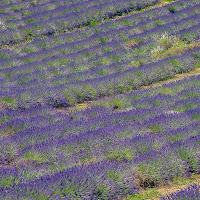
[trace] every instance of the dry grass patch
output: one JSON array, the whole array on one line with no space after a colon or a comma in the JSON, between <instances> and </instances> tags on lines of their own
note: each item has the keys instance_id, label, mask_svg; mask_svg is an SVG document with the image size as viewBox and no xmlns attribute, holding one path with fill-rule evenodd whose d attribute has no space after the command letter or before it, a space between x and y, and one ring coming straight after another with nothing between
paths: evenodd
<instances>
[{"instance_id":1,"label":"dry grass patch","mask_svg":"<svg viewBox=\"0 0 200 200\"><path fill-rule=\"evenodd\" d=\"M170 195L170 194L186 188L195 183L196 184L200 184L200 175L196 174L195 176L194 174L190 177L192 178L177 178L177 179L172 181L168 181L166 185L166 183L158 186L159 187L151 188L141 189L139 194L135 196L130 196L123 199L124 200L159 200L161 196L165 196Z\"/></svg>"},{"instance_id":2,"label":"dry grass patch","mask_svg":"<svg viewBox=\"0 0 200 200\"><path fill-rule=\"evenodd\" d=\"M166 31L160 38L156 38L156 40L158 44L157 46L150 50L151 54L151 56L153 59L160 60L170 56L174 56L182 54L188 50L191 49L195 49L199 47L200 47L200 40L195 41L190 43L186 42L180 38L176 36L170 36Z\"/></svg>"},{"instance_id":3,"label":"dry grass patch","mask_svg":"<svg viewBox=\"0 0 200 200\"><path fill-rule=\"evenodd\" d=\"M0 48L1 49L5 49L14 50L14 49L19 47L23 47L27 44L33 41L26 42L28 41L24 42L8 45L5 45Z\"/></svg>"},{"instance_id":4,"label":"dry grass patch","mask_svg":"<svg viewBox=\"0 0 200 200\"><path fill-rule=\"evenodd\" d=\"M87 102L84 103L75 105L76 106L65 108L60 108L56 109L57 112L61 112L59 113L65 114L78 111L84 110L88 108L90 106L88 105L90 102L85 103Z\"/></svg>"},{"instance_id":5,"label":"dry grass patch","mask_svg":"<svg viewBox=\"0 0 200 200\"><path fill-rule=\"evenodd\" d=\"M138 41L134 39L130 41L125 43L126 46L130 48L132 48L140 43L138 42L140 41Z\"/></svg>"},{"instance_id":6,"label":"dry grass patch","mask_svg":"<svg viewBox=\"0 0 200 200\"><path fill-rule=\"evenodd\" d=\"M190 49L195 49L199 47L200 47L200 40L199 40L197 41L196 41L192 43L182 47L178 47L170 50L166 52L166 56L172 56L181 54Z\"/></svg>"}]
</instances>

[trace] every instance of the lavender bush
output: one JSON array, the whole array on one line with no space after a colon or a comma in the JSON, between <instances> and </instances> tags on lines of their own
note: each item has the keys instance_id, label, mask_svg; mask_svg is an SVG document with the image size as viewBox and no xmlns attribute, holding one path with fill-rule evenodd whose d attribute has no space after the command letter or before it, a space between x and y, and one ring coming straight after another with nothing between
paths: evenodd
<instances>
[{"instance_id":1,"label":"lavender bush","mask_svg":"<svg viewBox=\"0 0 200 200\"><path fill-rule=\"evenodd\" d=\"M185 200L183 199L188 200L198 200L200 196L199 191L199 186L195 184L191 186L190 186L185 189L183 189L180 191L174 193L166 197L162 197L159 199L164 200Z\"/></svg>"}]
</instances>

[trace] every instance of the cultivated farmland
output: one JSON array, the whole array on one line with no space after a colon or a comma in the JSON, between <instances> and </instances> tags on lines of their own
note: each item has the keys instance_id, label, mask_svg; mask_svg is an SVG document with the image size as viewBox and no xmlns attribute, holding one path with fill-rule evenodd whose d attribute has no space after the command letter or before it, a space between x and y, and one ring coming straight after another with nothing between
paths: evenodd
<instances>
[{"instance_id":1,"label":"cultivated farmland","mask_svg":"<svg viewBox=\"0 0 200 200\"><path fill-rule=\"evenodd\" d=\"M125 200L148 199L175 200L189 199L194 200L200 199L199 187L200 177L200 34L200 0L33 0L0 0L0 199L11 200L32 199L43 200L77 199L84 200Z\"/></svg>"}]
</instances>

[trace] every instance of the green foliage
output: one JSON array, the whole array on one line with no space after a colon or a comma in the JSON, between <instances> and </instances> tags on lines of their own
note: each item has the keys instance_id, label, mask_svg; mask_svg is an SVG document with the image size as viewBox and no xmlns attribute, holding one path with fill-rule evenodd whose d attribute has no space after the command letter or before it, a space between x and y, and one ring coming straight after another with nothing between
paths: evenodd
<instances>
[{"instance_id":1,"label":"green foliage","mask_svg":"<svg viewBox=\"0 0 200 200\"><path fill-rule=\"evenodd\" d=\"M9 9L12 11L16 12L20 10L21 8L20 9L20 4L18 5L9 6L11 7Z\"/></svg>"},{"instance_id":2,"label":"green foliage","mask_svg":"<svg viewBox=\"0 0 200 200\"><path fill-rule=\"evenodd\" d=\"M163 20L155 20L154 23L158 26L164 25L165 23L165 21Z\"/></svg>"},{"instance_id":3,"label":"green foliage","mask_svg":"<svg viewBox=\"0 0 200 200\"><path fill-rule=\"evenodd\" d=\"M174 13L178 10L177 9L175 6L171 5L166 8L172 13Z\"/></svg>"},{"instance_id":4,"label":"green foliage","mask_svg":"<svg viewBox=\"0 0 200 200\"><path fill-rule=\"evenodd\" d=\"M8 57L9 56L5 53L1 52L0 54L0 58L4 58L3 59Z\"/></svg>"},{"instance_id":5,"label":"green foliage","mask_svg":"<svg viewBox=\"0 0 200 200\"><path fill-rule=\"evenodd\" d=\"M27 82L31 79L28 77L24 77L26 78L21 79L23 78L18 79L17 83L18 81L19 85L21 83Z\"/></svg>"},{"instance_id":6,"label":"green foliage","mask_svg":"<svg viewBox=\"0 0 200 200\"><path fill-rule=\"evenodd\" d=\"M27 46L23 48L22 51L22 52L29 53L36 52L37 51L36 47L32 46Z\"/></svg>"},{"instance_id":7,"label":"green foliage","mask_svg":"<svg viewBox=\"0 0 200 200\"><path fill-rule=\"evenodd\" d=\"M1 14L6 13L5 9L0 9L0 12Z\"/></svg>"},{"instance_id":8,"label":"green foliage","mask_svg":"<svg viewBox=\"0 0 200 200\"><path fill-rule=\"evenodd\" d=\"M8 176L10 177L6 177L2 178L1 176L0 183L0 187L11 187L9 186L13 185L13 183L17 184L19 182L18 178L17 178L13 176Z\"/></svg>"},{"instance_id":9,"label":"green foliage","mask_svg":"<svg viewBox=\"0 0 200 200\"><path fill-rule=\"evenodd\" d=\"M32 14L30 11L26 10L24 11L22 11L22 16L28 16Z\"/></svg>"},{"instance_id":10,"label":"green foliage","mask_svg":"<svg viewBox=\"0 0 200 200\"><path fill-rule=\"evenodd\" d=\"M161 0L164 2L170 2L168 3L175 1L173 0Z\"/></svg>"},{"instance_id":11,"label":"green foliage","mask_svg":"<svg viewBox=\"0 0 200 200\"><path fill-rule=\"evenodd\" d=\"M9 73L5 73L4 76L9 79L12 78L13 75L10 71Z\"/></svg>"},{"instance_id":12,"label":"green foliage","mask_svg":"<svg viewBox=\"0 0 200 200\"><path fill-rule=\"evenodd\" d=\"M160 38L156 38L157 42L157 46L150 47L153 48L150 50L152 57L158 59L162 59L171 55L171 56L174 55L174 56L180 54L182 49L186 47L191 43L191 41L187 41L176 36L170 36L166 31Z\"/></svg>"},{"instance_id":13,"label":"green foliage","mask_svg":"<svg viewBox=\"0 0 200 200\"><path fill-rule=\"evenodd\" d=\"M33 6L40 4L39 3L39 1L35 0L29 3L32 7Z\"/></svg>"},{"instance_id":14,"label":"green foliage","mask_svg":"<svg viewBox=\"0 0 200 200\"><path fill-rule=\"evenodd\" d=\"M177 93L175 91L170 88L164 87L166 88L162 87L160 88L159 89L159 93L162 95L174 95Z\"/></svg>"},{"instance_id":15,"label":"green foliage","mask_svg":"<svg viewBox=\"0 0 200 200\"><path fill-rule=\"evenodd\" d=\"M32 19L27 19L26 22L29 23L34 23L39 22L39 19L38 19L30 18ZM36 27L35 25L34 27Z\"/></svg>"},{"instance_id":16,"label":"green foliage","mask_svg":"<svg viewBox=\"0 0 200 200\"><path fill-rule=\"evenodd\" d=\"M102 69L98 71L98 74L102 76L104 76L110 74L109 70L107 69Z\"/></svg>"},{"instance_id":17,"label":"green foliage","mask_svg":"<svg viewBox=\"0 0 200 200\"><path fill-rule=\"evenodd\" d=\"M109 39L105 37L101 37L100 39L99 37L99 41L102 43L108 43L109 41Z\"/></svg>"},{"instance_id":18,"label":"green foliage","mask_svg":"<svg viewBox=\"0 0 200 200\"><path fill-rule=\"evenodd\" d=\"M0 146L0 155L1 161L5 162L9 162L9 163L13 161L13 160L18 154L18 150L16 146L17 145L11 144L6 144L5 146L5 144L2 146Z\"/></svg>"},{"instance_id":19,"label":"green foliage","mask_svg":"<svg viewBox=\"0 0 200 200\"><path fill-rule=\"evenodd\" d=\"M91 20L90 23L91 26L95 26L101 24L101 22L99 21Z\"/></svg>"},{"instance_id":20,"label":"green foliage","mask_svg":"<svg viewBox=\"0 0 200 200\"><path fill-rule=\"evenodd\" d=\"M148 188L141 194L134 194L127 197L126 200L146 200L158 198L163 195L157 190L159 189L155 188Z\"/></svg>"},{"instance_id":21,"label":"green foliage","mask_svg":"<svg viewBox=\"0 0 200 200\"><path fill-rule=\"evenodd\" d=\"M48 162L48 158L43 155L41 154L43 153L35 152L29 152L23 155L23 159L37 161L39 163L43 163Z\"/></svg>"},{"instance_id":22,"label":"green foliage","mask_svg":"<svg viewBox=\"0 0 200 200\"><path fill-rule=\"evenodd\" d=\"M122 25L123 24L127 26L132 26L132 22L130 20L126 19L122 21Z\"/></svg>"},{"instance_id":23,"label":"green foliage","mask_svg":"<svg viewBox=\"0 0 200 200\"><path fill-rule=\"evenodd\" d=\"M74 106L76 102L75 96L74 93L68 90L62 89L61 91L64 95L64 96L69 104L69 106Z\"/></svg>"},{"instance_id":24,"label":"green foliage","mask_svg":"<svg viewBox=\"0 0 200 200\"><path fill-rule=\"evenodd\" d=\"M77 101L77 103L83 103L86 99L85 93L84 93L82 89L77 89L75 92L76 97Z\"/></svg>"},{"instance_id":25,"label":"green foliage","mask_svg":"<svg viewBox=\"0 0 200 200\"><path fill-rule=\"evenodd\" d=\"M26 37L26 42L29 42L33 40L34 36L35 36L33 31L30 29L23 29L21 30L22 34Z\"/></svg>"},{"instance_id":26,"label":"green foliage","mask_svg":"<svg viewBox=\"0 0 200 200\"><path fill-rule=\"evenodd\" d=\"M193 114L192 117L193 120L198 121L200 120L200 115L198 114Z\"/></svg>"},{"instance_id":27,"label":"green foliage","mask_svg":"<svg viewBox=\"0 0 200 200\"><path fill-rule=\"evenodd\" d=\"M103 52L108 53L113 51L114 49L111 47L104 47L103 50Z\"/></svg>"},{"instance_id":28,"label":"green foliage","mask_svg":"<svg viewBox=\"0 0 200 200\"><path fill-rule=\"evenodd\" d=\"M84 85L84 91L86 94L86 99L89 100L93 100L97 97L97 93L96 89L92 87L92 86L88 84L89 85Z\"/></svg>"},{"instance_id":29,"label":"green foliage","mask_svg":"<svg viewBox=\"0 0 200 200\"><path fill-rule=\"evenodd\" d=\"M153 133L155 134L163 130L163 127L159 124L155 125L152 125L148 127L152 132Z\"/></svg>"},{"instance_id":30,"label":"green foliage","mask_svg":"<svg viewBox=\"0 0 200 200\"><path fill-rule=\"evenodd\" d=\"M15 101L10 97L5 97L1 99L1 101L9 104L13 103Z\"/></svg>"},{"instance_id":31,"label":"green foliage","mask_svg":"<svg viewBox=\"0 0 200 200\"><path fill-rule=\"evenodd\" d=\"M200 168L199 167L199 162L197 158L196 159L197 150L195 149L190 149L190 150L186 148L180 148L178 154L179 155L181 159L186 160L190 167L190 170L193 172L198 172Z\"/></svg>"},{"instance_id":32,"label":"green foliage","mask_svg":"<svg viewBox=\"0 0 200 200\"><path fill-rule=\"evenodd\" d=\"M107 58L100 58L100 64L104 65L108 65L111 64L111 60L110 60Z\"/></svg>"},{"instance_id":33,"label":"green foliage","mask_svg":"<svg viewBox=\"0 0 200 200\"><path fill-rule=\"evenodd\" d=\"M36 61L35 60L34 58L27 58L25 59L24 60L25 63Z\"/></svg>"},{"instance_id":34,"label":"green foliage","mask_svg":"<svg viewBox=\"0 0 200 200\"><path fill-rule=\"evenodd\" d=\"M120 56L112 55L109 57L115 62L120 62L121 61L121 57Z\"/></svg>"}]
</instances>

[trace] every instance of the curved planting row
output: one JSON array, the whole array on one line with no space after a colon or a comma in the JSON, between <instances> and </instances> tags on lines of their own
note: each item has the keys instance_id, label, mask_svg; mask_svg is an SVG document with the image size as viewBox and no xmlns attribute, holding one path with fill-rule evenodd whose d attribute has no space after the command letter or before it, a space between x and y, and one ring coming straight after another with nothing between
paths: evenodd
<instances>
[{"instance_id":1,"label":"curved planting row","mask_svg":"<svg viewBox=\"0 0 200 200\"><path fill-rule=\"evenodd\" d=\"M104 49L104 47L108 42L108 44L113 41L114 45L116 40L122 42L122 45L124 40L129 42L129 38L136 37L139 43L145 42L147 39L143 40L144 35L149 34L156 31L158 32L158 25L159 27L160 33L164 27L168 26L172 26L180 20L180 25L181 24L185 23L189 25L190 19L195 21L193 25L199 21L194 19L198 17L198 14L196 17L194 12L198 13L199 8L200 7L196 5L190 8L180 11L170 17L166 15L154 19L150 21L149 20L141 23L134 27L128 27L117 29L117 33L114 33L114 30L112 30L102 34L97 34L89 39L77 42L74 42L70 44L60 45L54 48L47 49L49 50L30 53L26 55L15 58L15 55L9 54L5 52L7 51L2 51L2 66L1 68L13 66L21 64L30 63L35 61L44 60L48 60L52 57L57 58L65 58L69 53L69 57L73 57L73 54L77 55L78 52L82 53L81 49L82 50L88 51L90 53L86 58L86 54L84 59L89 59L95 56L89 51L94 51L94 48L99 49L102 45ZM163 21L161 22L166 25L163 27L155 23L159 21ZM115 51L113 49L110 50L106 48L103 53ZM136 33L138 32L134 29L139 29L145 33L139 34ZM176 31L171 29L171 33L172 32ZM71 58L71 60L75 60L75 58ZM183 19L186 21L181 21ZM8 57L4 59L3 57ZM112 48L112 45L109 46ZM100 56L103 57L103 55Z\"/></svg>"},{"instance_id":2,"label":"curved planting row","mask_svg":"<svg viewBox=\"0 0 200 200\"><path fill-rule=\"evenodd\" d=\"M116 198L139 193L138 187L154 187L163 182L182 176L189 176L193 173L199 173L199 142L200 112L199 105L200 89L199 84L200 76L193 77L157 88L136 91L117 97L108 99L105 106L114 105L113 110L95 106L82 111L68 114L59 114L53 109L37 106L24 110L6 110L0 112L1 129L1 145L0 174L1 198L5 199L34 198L51 198L55 199L66 198L85 198L89 199ZM123 112L124 108L132 110Z\"/></svg>"},{"instance_id":3,"label":"curved planting row","mask_svg":"<svg viewBox=\"0 0 200 200\"><path fill-rule=\"evenodd\" d=\"M5 8L18 4L22 4L25 3L25 4L29 2L30 4L34 2L36 2L36 4L40 3L38 2L43 3L51 1L49 0L39 0L41 1L37 0L36 1L34 0L29 1L27 0L6 0L2 2L2 7Z\"/></svg>"},{"instance_id":4,"label":"curved planting row","mask_svg":"<svg viewBox=\"0 0 200 200\"><path fill-rule=\"evenodd\" d=\"M148 80L140 80L139 83L128 83L123 89L123 80L120 84L120 77L132 71L137 77L142 76L141 72L146 68L150 69L147 64L155 60L149 53L157 44L150 41L154 36L161 37L165 29L167 28L168 33L182 35L182 40L186 40L187 43L199 39L199 14L194 14L198 12L198 6L194 6L184 12L189 17L180 21L179 25L174 22L155 28L140 34L128 35L127 29L116 36L118 37L127 32L127 37L139 40L142 38L146 43L138 46L139 48L128 49L119 44L115 41L84 50L73 54L66 54L55 56L50 59L44 59L39 62L31 62L33 58L31 58L29 54L21 59L29 63L22 65L11 67L15 61L17 63L23 61L13 59L13 61L5 60L2 63L2 67L6 69L1 69L2 94L1 98L13 98L15 95L20 96L16 103L21 105L20 101L30 104L35 101L43 104L47 103L51 105L56 104L62 106L70 106L77 102L80 103L86 100L92 100L102 96L109 95L113 93L121 93L159 79L156 79L152 77ZM183 68L168 70L168 76L180 72L198 67L198 58L191 58ZM102 86L105 87L97 90L95 84L98 80L104 82ZM193 32L192 39L190 33L187 37L183 35L184 32L189 30L188 27L190 27L190 31L196 31L195 36ZM104 80L112 80L113 77L118 77L119 81L115 80L114 87L111 82L106 83ZM171 21L179 19L179 12L171 17ZM84 87L73 89L77 84L85 84ZM21 87L25 88L29 87L28 90L21 89ZM136 68L138 64L143 66ZM68 84L67 88L64 87L67 82ZM85 41L86 46L89 41ZM47 86L51 90L47 91ZM40 86L37 90L34 88ZM117 40L115 35L112 36ZM52 55L56 52L53 50ZM83 92L82 96L78 95ZM192 63L189 68L187 66ZM166 78L164 74L162 78ZM29 95L30 92L34 94ZM38 58L34 56L36 60ZM43 92L44 90L49 92ZM24 96L27 96L24 100ZM68 91L66 96L66 91ZM10 92L7 89L9 88Z\"/></svg>"},{"instance_id":5,"label":"curved planting row","mask_svg":"<svg viewBox=\"0 0 200 200\"><path fill-rule=\"evenodd\" d=\"M52 85L57 85L75 82L105 76L119 72L125 71L130 68L136 68L142 65L149 64L155 61L155 59L150 51L158 45L155 41L145 43L145 44L136 47L132 50L128 50L119 45L114 41L94 48L82 51L77 54L70 54L67 56L63 56L55 57L52 59L48 59L45 63L45 60L42 61L43 71L45 68L45 72L46 77ZM10 74L9 82L18 80L17 76L24 74L32 80L37 78L40 72L37 68L42 65L40 63L36 63L31 66L27 64L25 65L0 70L4 76ZM195 44L195 42L199 37L199 33L200 25L198 24L187 29L182 30L174 34L179 36L180 41L188 41L181 43L185 46L187 42ZM67 59L65 66L58 66L63 65L64 59ZM56 71L59 67L59 72Z\"/></svg>"},{"instance_id":6,"label":"curved planting row","mask_svg":"<svg viewBox=\"0 0 200 200\"><path fill-rule=\"evenodd\" d=\"M199 82L194 82L199 79L195 79L192 85L186 81L182 84L178 85L172 84L174 88L170 89L170 87L157 89L153 90L142 91L132 92L128 95L128 101L132 108L137 109L128 112L124 112L114 113L113 114L111 110L107 110L101 106L100 108L96 107L80 112L66 116L55 114L54 116L53 113L56 112L52 109L45 109L41 107L34 107L21 112L17 111L9 111L11 110L1 112L1 123L2 121L1 129L3 130L7 127L13 127L13 132L18 132L28 128L45 126L55 125L59 125L67 122L69 128L65 130L68 132L73 131L73 133L77 133L78 129L71 130L72 127L76 127L80 129L79 131L86 131L93 123L93 129L99 128L103 125L103 127L118 124L122 124L132 119L134 123L137 121L139 122L144 119L148 117L155 117L155 113L158 115L168 111L166 109L172 109L176 112L185 112L189 108L196 108L198 105L198 88L194 86ZM154 109L153 113L149 113L153 107L157 107L166 108L159 110ZM185 96L190 97L189 99L185 100ZM18 133L18 138L22 139L22 134L20 137ZM18 126L19 130L15 129L15 126ZM124 102L124 95L122 99ZM116 99L120 102L122 100ZM150 115L146 116L148 112ZM98 111L101 114L97 114ZM131 116L135 116L133 119ZM176 92L178 94L175 96Z\"/></svg>"},{"instance_id":7,"label":"curved planting row","mask_svg":"<svg viewBox=\"0 0 200 200\"><path fill-rule=\"evenodd\" d=\"M29 66L33 62L34 69L36 65L40 66L41 64L36 62L34 66L34 60L39 60L43 58L43 56L47 58L46 60L47 67L52 65L55 67L59 67L59 65L66 65L70 66L72 73L75 70L80 71L84 71L84 67L81 62L81 60L84 60L85 66L91 66L91 62L93 62L92 65L95 66L100 65L105 63L106 65L116 61L121 62L128 61L128 60L137 62L137 57L145 54L144 50L136 52L134 47L133 53L136 55L131 55L131 50L128 51L124 48L124 56L122 57L120 51L122 51L124 47L118 45L115 41L104 44L101 44L95 47L85 49L84 51L80 51L80 53L70 54L64 55L67 53L73 52L76 47L83 46L87 47L89 43L89 45L96 45L99 43L98 38L95 41L94 38L90 41L86 40L83 44L80 43L74 44L70 47L60 46L48 52L39 52L35 54L29 54L20 58L15 59L15 58L10 59L2 60L2 68L9 68L13 66L21 64L28 63L23 66L13 67L9 70L10 75L10 79L13 75L13 73L19 72L18 68L19 69L24 71L27 67L25 66ZM149 48L152 48L158 44L153 45L153 41L149 44L147 44L147 48L143 44L141 48L146 48L146 49L148 54ZM199 16L195 16L187 19L188 20L181 21L183 26L183 23L189 24L191 20ZM197 33L194 39L198 39L198 23L195 27ZM133 35L140 40L144 34L140 35ZM119 56L116 55L116 50L119 49ZM174 32L173 27L174 23L170 24L173 28L170 30ZM79 69L78 65L82 66L83 69ZM43 66L45 59L41 60ZM156 28L150 32L150 33L155 32ZM121 34L126 35L122 32L118 36L119 38ZM194 8L189 12L193 13ZM199 22L198 19L196 23L194 19L194 24ZM53 56L52 61L48 60ZM101 54L101 59L97 57ZM108 58L102 59L104 56ZM2 74L5 70L1 70ZM64 70L61 74L65 74ZM87 63L89 59L90 63ZM63 66L65 70L67 68ZM70 73L69 69L67 73ZM162 29L160 31L162 34ZM61 53L60 55L57 53ZM85 67L86 69L89 67Z\"/></svg>"},{"instance_id":8,"label":"curved planting row","mask_svg":"<svg viewBox=\"0 0 200 200\"><path fill-rule=\"evenodd\" d=\"M190 50L179 56L172 57L153 63L146 65L141 66L138 68L132 68L124 71L98 78L92 79L88 79L84 81L79 81L66 85L65 84L57 86L51 87L45 79L41 80L34 80L28 82L29 88L23 89L16 85L3 87L1 89L1 100L13 106L22 107L26 107L36 103L47 104L56 107L65 107L78 103L89 100L93 100L103 96L109 96L112 94L118 94L126 92L157 81L166 79L166 78L182 72L190 70L199 67L199 47L195 50ZM22 84L26 84L27 80ZM30 86L33 84L32 89Z\"/></svg>"},{"instance_id":9,"label":"curved planting row","mask_svg":"<svg viewBox=\"0 0 200 200\"><path fill-rule=\"evenodd\" d=\"M27 1L20 2L16 2L9 5L4 6L1 8L2 18L6 22L12 21L15 20L21 20L28 17L32 16L37 13L38 14L43 13L41 12L53 11L57 9L60 9L58 8L64 6L69 6L69 5L73 6L79 3L81 3L79 4L89 1L87 0L72 0L68 1L58 0L45 0L41 1L31 1L25 2Z\"/></svg>"},{"instance_id":10,"label":"curved planting row","mask_svg":"<svg viewBox=\"0 0 200 200\"><path fill-rule=\"evenodd\" d=\"M22 56L27 55L30 53L38 52L43 53L42 50L49 49L44 53L48 55L49 50L53 48L57 46L57 49L64 47L64 50L70 51L65 47L70 43L77 49L76 51L86 48L94 46L94 38L97 44L106 43L113 39L112 36L114 32L121 30L121 31L126 30L130 30L137 31L133 28L137 25L138 29L141 25L141 33L142 31L142 27L148 30L159 25L155 23L153 27L144 27L144 25L148 23L150 19L153 23L154 20L159 21L159 17L164 16L161 23L169 23L165 20L166 16L168 20L173 21L172 18L176 16L177 20L185 18L195 14L195 12L198 13L198 2L196 0L188 2L188 0L183 1L183 5L178 2L175 2L171 4L176 10L176 12L170 15L169 9L167 5L163 7L128 16L114 21L109 21L100 25L95 25L97 26L87 28L84 30L79 30L72 33L67 33L48 38L40 39L33 42L29 43L22 47L18 47L13 50L1 50L1 59L8 58L13 58ZM87 47L81 47L79 41L83 41L83 45L87 43ZM108 41L105 38L103 42L103 36L107 36L110 32L110 36ZM72 50L68 53L73 53L75 49ZM191 14L190 10L192 10L191 6L194 6ZM185 15L181 15L182 12L185 12ZM119 40L121 36L118 36L118 40ZM145 21L142 24L141 21ZM55 52L54 50L54 54L58 54ZM189 11L187 13L187 8Z\"/></svg>"},{"instance_id":11,"label":"curved planting row","mask_svg":"<svg viewBox=\"0 0 200 200\"><path fill-rule=\"evenodd\" d=\"M51 4L51 6L55 9L42 12L40 12L41 6L38 7L38 11L37 13L37 8L34 7L34 14L32 14L31 10L23 10L23 14L25 12L27 16L22 19L18 20L13 20L8 23L6 23L7 27L11 29L18 28L20 28L24 26L29 25L33 23L38 23L43 21L46 22L50 20L53 20L57 18L65 16L67 18L69 14L73 14L74 13L78 14L79 12L84 11L87 9L91 9L91 7L98 6L104 7L106 5L108 6L107 2L108 3L113 4L117 2L119 0L112 0L104 1L106 0L97 1L93 0L91 1L86 1L72 4L68 5L68 3L66 6L64 1L61 1L60 4L62 4L58 7ZM131 10L127 10L127 12L129 11Z\"/></svg>"},{"instance_id":12,"label":"curved planting row","mask_svg":"<svg viewBox=\"0 0 200 200\"><path fill-rule=\"evenodd\" d=\"M89 9L78 12L72 13L65 16L59 17L52 19L43 22L43 21L29 25L24 26L15 30L9 30L1 31L0 36L1 34L1 39L0 44L3 45L10 45L10 44L32 39L42 35L51 35L57 32L59 33L67 30L71 30L75 28L79 28L82 26L88 25L92 23L92 21L99 21L103 20L107 18L111 18L117 15L121 15L122 13L131 11L132 10L139 10L146 7L146 6L155 4L161 0L147 0L149 1L144 0L139 2L131 0L128 1L117 1L112 3L106 3L103 5L94 6Z\"/></svg>"}]
</instances>

